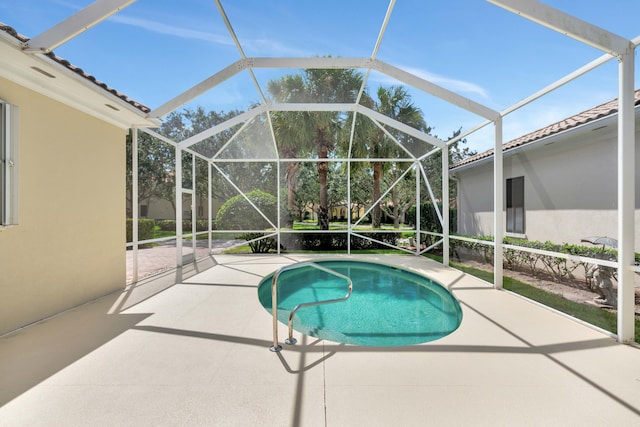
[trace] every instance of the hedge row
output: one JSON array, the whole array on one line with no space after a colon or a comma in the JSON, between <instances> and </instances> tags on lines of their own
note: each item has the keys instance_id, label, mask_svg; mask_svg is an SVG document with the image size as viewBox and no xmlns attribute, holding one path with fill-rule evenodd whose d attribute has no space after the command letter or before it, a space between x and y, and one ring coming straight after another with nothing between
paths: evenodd
<instances>
[{"instance_id":1,"label":"hedge row","mask_svg":"<svg viewBox=\"0 0 640 427\"><path fill-rule=\"evenodd\" d=\"M347 233L306 233L288 234L281 234L281 244L283 249L288 250L329 251L347 251ZM385 249L390 245L396 245L397 233L385 232L367 233L368 237L378 240L388 245L355 236L351 237L351 250L374 249ZM275 238L266 238L249 244L253 253L264 253L277 248L277 242ZM265 235L261 233L247 233L238 237L249 241Z\"/></svg>"},{"instance_id":2,"label":"hedge row","mask_svg":"<svg viewBox=\"0 0 640 427\"><path fill-rule=\"evenodd\" d=\"M506 269L525 271L534 276L546 275L559 282L574 278L573 273L582 268L582 276L586 276L588 270L594 264L569 260L561 257L532 253L510 248L504 250L503 264ZM502 242L510 245L599 259L610 260L617 260L617 250L605 248L604 251L601 246L588 245L557 244L549 241L544 242L531 241L507 237ZM462 252L475 256L492 265L494 260L494 248L481 243L450 239L451 255L459 258ZM478 240L493 241L493 236L469 236ZM636 263L640 262L640 254L636 254Z\"/></svg>"},{"instance_id":3,"label":"hedge row","mask_svg":"<svg viewBox=\"0 0 640 427\"><path fill-rule=\"evenodd\" d=\"M138 219L138 241L153 239L154 237L155 221L152 219ZM127 217L126 222L126 236L127 242L133 242L133 219Z\"/></svg>"},{"instance_id":4,"label":"hedge row","mask_svg":"<svg viewBox=\"0 0 640 427\"><path fill-rule=\"evenodd\" d=\"M285 249L294 250L318 250L322 251L339 250L347 251L347 243L348 235L345 233L300 233L298 234L283 234L281 237L281 243ZM352 236L351 245L351 250L374 249L385 249L389 246L356 236ZM385 232L378 232L374 233L367 233L366 236L379 241L392 245L396 244L397 233Z\"/></svg>"}]
</instances>

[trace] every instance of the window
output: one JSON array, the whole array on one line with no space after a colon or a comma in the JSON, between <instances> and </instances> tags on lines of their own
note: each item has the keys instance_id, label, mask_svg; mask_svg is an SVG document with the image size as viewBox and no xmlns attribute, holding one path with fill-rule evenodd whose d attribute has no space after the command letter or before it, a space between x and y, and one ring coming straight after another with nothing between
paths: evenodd
<instances>
[{"instance_id":1,"label":"window","mask_svg":"<svg viewBox=\"0 0 640 427\"><path fill-rule=\"evenodd\" d=\"M18 178L18 161L17 138L17 107L0 100L0 227L18 224L18 188L17 184Z\"/></svg>"},{"instance_id":2,"label":"window","mask_svg":"<svg viewBox=\"0 0 640 427\"><path fill-rule=\"evenodd\" d=\"M506 231L511 233L524 234L525 232L525 221L524 198L524 177L518 177L516 178L511 178L506 180L506 207L507 211L506 220Z\"/></svg>"}]
</instances>

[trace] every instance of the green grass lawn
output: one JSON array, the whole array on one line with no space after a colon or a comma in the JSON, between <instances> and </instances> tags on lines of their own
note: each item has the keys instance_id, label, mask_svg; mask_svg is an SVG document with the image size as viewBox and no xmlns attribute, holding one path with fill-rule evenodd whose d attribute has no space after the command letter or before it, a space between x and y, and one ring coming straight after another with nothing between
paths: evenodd
<instances>
[{"instance_id":1,"label":"green grass lawn","mask_svg":"<svg viewBox=\"0 0 640 427\"><path fill-rule=\"evenodd\" d=\"M154 237L152 237L156 239L158 238L175 237L176 234L175 231L167 231L161 230L159 226L155 226L154 231ZM215 239L233 239L237 238L237 233L213 233L212 238ZM197 239L198 240L208 239L208 235L206 233L202 234L198 234ZM187 232L185 229L184 233L186 234ZM188 233L190 234L191 232L189 229Z\"/></svg>"},{"instance_id":2,"label":"green grass lawn","mask_svg":"<svg viewBox=\"0 0 640 427\"><path fill-rule=\"evenodd\" d=\"M154 228L154 238L160 238L171 237L176 235L175 231L167 231L161 230L159 226L156 225Z\"/></svg>"},{"instance_id":3,"label":"green grass lawn","mask_svg":"<svg viewBox=\"0 0 640 427\"><path fill-rule=\"evenodd\" d=\"M593 306L568 300L557 294L551 293L505 275L503 278L503 288L538 302L593 325L613 333L617 333L617 317L616 313ZM464 265L459 263L452 262L450 266L491 283L493 282L493 273ZM640 321L636 317L635 324L635 341L640 344Z\"/></svg>"}]
</instances>

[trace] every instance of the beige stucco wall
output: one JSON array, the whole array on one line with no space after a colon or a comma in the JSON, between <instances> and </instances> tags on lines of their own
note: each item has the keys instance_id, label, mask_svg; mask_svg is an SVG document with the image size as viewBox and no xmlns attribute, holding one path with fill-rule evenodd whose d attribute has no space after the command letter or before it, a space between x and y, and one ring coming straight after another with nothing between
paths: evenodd
<instances>
[{"instance_id":1,"label":"beige stucco wall","mask_svg":"<svg viewBox=\"0 0 640 427\"><path fill-rule=\"evenodd\" d=\"M124 225L125 201L125 141L126 131L105 123L64 105L0 78L0 98L19 106L19 194L20 224L0 231L0 334L39 320L124 287L125 281L125 229Z\"/></svg>"},{"instance_id":2,"label":"beige stucco wall","mask_svg":"<svg viewBox=\"0 0 640 427\"><path fill-rule=\"evenodd\" d=\"M525 176L525 235L529 240L548 241L559 243L580 244L580 237L599 235L617 236L617 139L614 125L606 130L575 135L571 140L561 141L504 158L504 179ZM462 234L472 235L493 234L493 166L491 162L458 172L458 231ZM636 251L640 250L640 212L636 210ZM640 204L640 166L636 172L636 209ZM636 164L640 164L640 150L636 147Z\"/></svg>"}]
</instances>

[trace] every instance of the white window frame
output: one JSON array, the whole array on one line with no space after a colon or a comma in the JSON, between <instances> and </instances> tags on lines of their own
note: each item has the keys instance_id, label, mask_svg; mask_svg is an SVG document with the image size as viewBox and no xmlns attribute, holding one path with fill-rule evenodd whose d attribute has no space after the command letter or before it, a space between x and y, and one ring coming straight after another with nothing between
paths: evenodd
<instances>
[{"instance_id":1,"label":"white window frame","mask_svg":"<svg viewBox=\"0 0 640 427\"><path fill-rule=\"evenodd\" d=\"M0 99L0 229L18 224L18 141L18 107Z\"/></svg>"}]
</instances>

